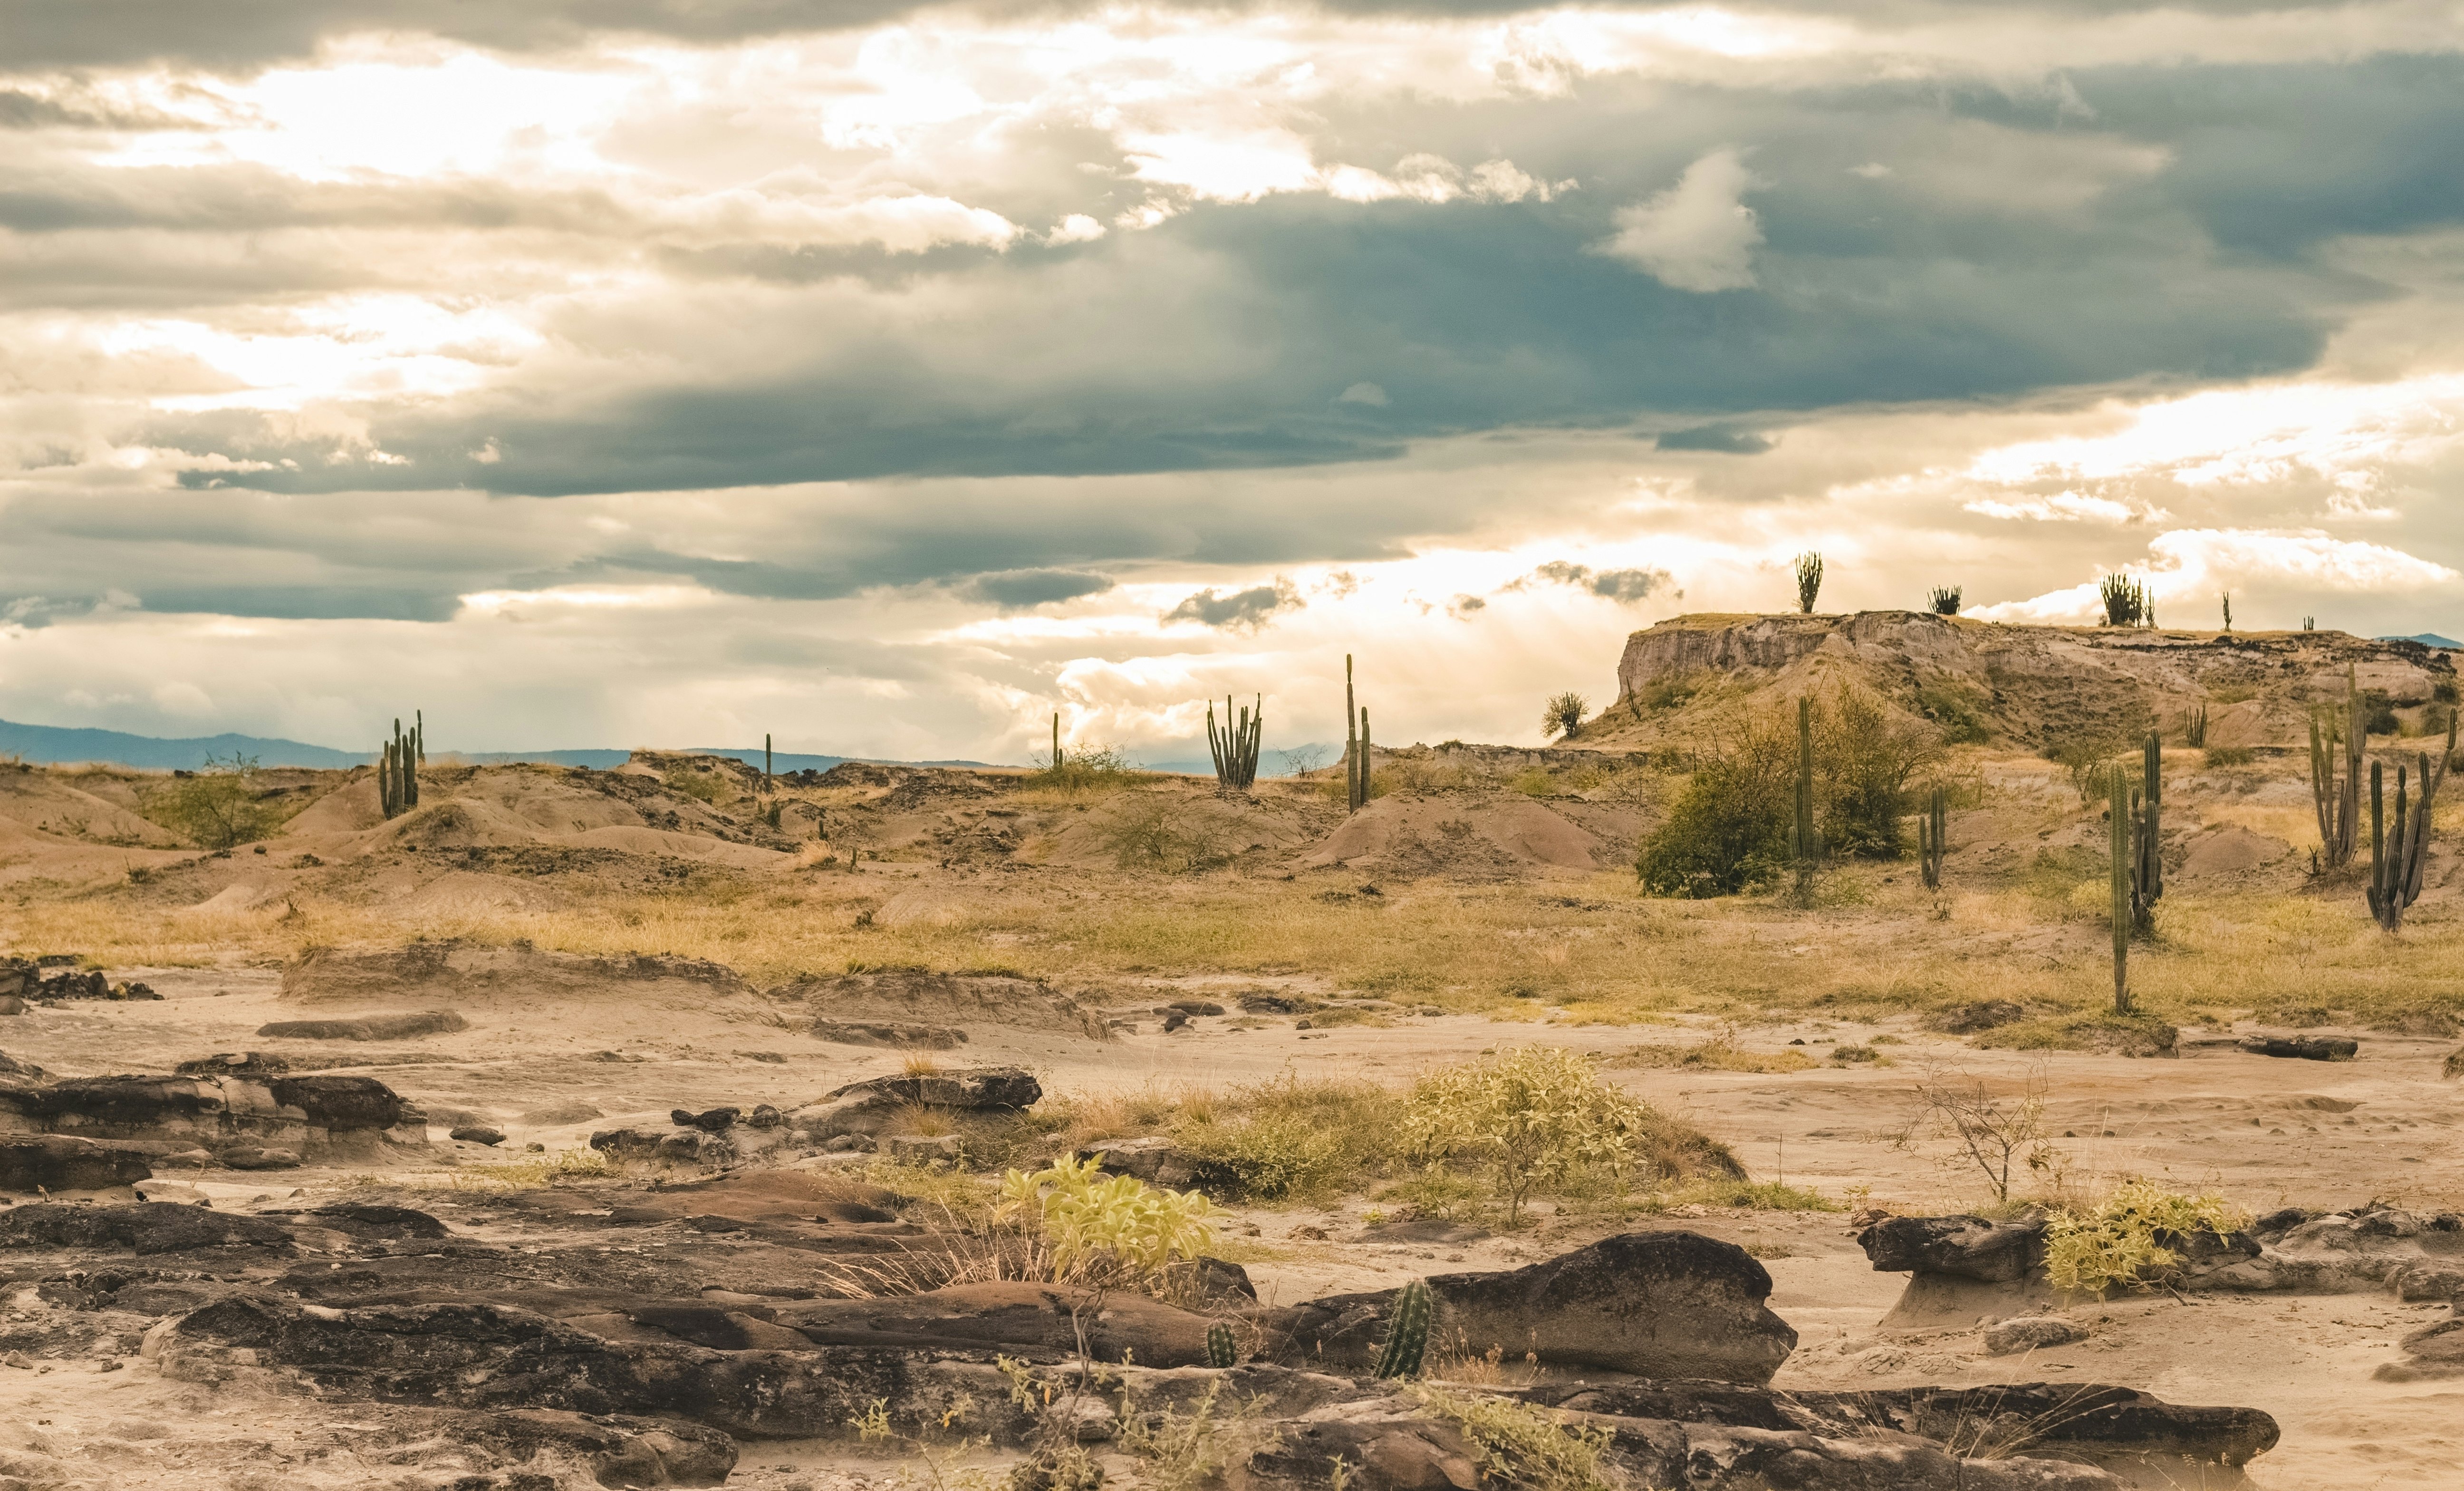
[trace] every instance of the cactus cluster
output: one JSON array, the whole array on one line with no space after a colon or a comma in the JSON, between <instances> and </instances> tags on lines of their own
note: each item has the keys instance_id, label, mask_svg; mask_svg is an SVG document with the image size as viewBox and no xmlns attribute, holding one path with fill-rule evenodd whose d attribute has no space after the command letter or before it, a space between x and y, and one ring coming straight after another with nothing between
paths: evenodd
<instances>
[{"instance_id":1,"label":"cactus cluster","mask_svg":"<svg viewBox=\"0 0 2464 1491\"><path fill-rule=\"evenodd\" d=\"M2364 703L2354 670L2348 666L2348 697L2342 724L2332 712L2314 711L2310 723L2311 782L2324 870L2335 870L2349 862L2356 849L2360 810L2360 777L2365 732Z\"/></svg>"},{"instance_id":2,"label":"cactus cluster","mask_svg":"<svg viewBox=\"0 0 2464 1491\"><path fill-rule=\"evenodd\" d=\"M418 767L424 763L424 718L415 710L413 729L406 733L398 718L394 722L394 737L383 745L378 769L378 783L383 816L389 820L417 807L419 798Z\"/></svg>"},{"instance_id":3,"label":"cactus cluster","mask_svg":"<svg viewBox=\"0 0 2464 1491\"><path fill-rule=\"evenodd\" d=\"M1425 1281L1416 1280L1399 1290L1388 1332L1374 1372L1380 1380L1418 1376L1421 1369L1434 1312L1433 1295Z\"/></svg>"},{"instance_id":4,"label":"cactus cluster","mask_svg":"<svg viewBox=\"0 0 2464 1491\"><path fill-rule=\"evenodd\" d=\"M2155 620L2152 599L2144 584L2124 574L2110 574L2100 583L2100 597L2104 612L2104 624L2110 626L2154 626Z\"/></svg>"},{"instance_id":5,"label":"cactus cluster","mask_svg":"<svg viewBox=\"0 0 2464 1491\"><path fill-rule=\"evenodd\" d=\"M1935 587L1930 592L1928 600L1930 612L1940 615L1955 615L1960 612L1963 603L1963 590L1961 587Z\"/></svg>"},{"instance_id":6,"label":"cactus cluster","mask_svg":"<svg viewBox=\"0 0 2464 1491\"><path fill-rule=\"evenodd\" d=\"M2371 763L2371 881L2366 898L2374 918L2386 931L2399 931L2405 910L2419 897L2423 884L2432 802L2443 782L2455 751L2458 724L2451 715L2445 745L2434 760L2428 752L2418 753L2418 796L2409 802L2406 768L2399 764L2396 774L2395 834L2392 845L2387 842L2384 820L2384 764Z\"/></svg>"},{"instance_id":7,"label":"cactus cluster","mask_svg":"<svg viewBox=\"0 0 2464 1491\"><path fill-rule=\"evenodd\" d=\"M1938 786L1931 790L1926 808L1919 816L1919 840L1921 874L1924 885L1929 890L1940 890L1947 853L1947 790Z\"/></svg>"},{"instance_id":8,"label":"cactus cluster","mask_svg":"<svg viewBox=\"0 0 2464 1491\"><path fill-rule=\"evenodd\" d=\"M1243 708L1236 723L1231 696L1226 696L1223 725L1219 732L1211 701L1208 706L1207 732L1219 787L1243 790L1250 790L1256 779L1263 730L1263 697L1258 698L1255 709Z\"/></svg>"},{"instance_id":9,"label":"cactus cluster","mask_svg":"<svg viewBox=\"0 0 2464 1491\"><path fill-rule=\"evenodd\" d=\"M1345 760L1348 811L1357 812L1366 806L1371 796L1372 771L1369 717L1365 706L1357 706L1354 696L1353 656L1346 655L1346 693L1347 739Z\"/></svg>"},{"instance_id":10,"label":"cactus cluster","mask_svg":"<svg viewBox=\"0 0 2464 1491\"><path fill-rule=\"evenodd\" d=\"M1228 1324L1218 1322L1209 1326L1206 1336L1206 1347L1209 1366L1220 1369L1231 1368L1237 1364L1239 1357L1234 1332Z\"/></svg>"},{"instance_id":11,"label":"cactus cluster","mask_svg":"<svg viewBox=\"0 0 2464 1491\"><path fill-rule=\"evenodd\" d=\"M2184 730L2186 745L2193 748L2204 748L2207 739L2209 721L2208 704L2203 701L2195 705L2185 718Z\"/></svg>"}]
</instances>

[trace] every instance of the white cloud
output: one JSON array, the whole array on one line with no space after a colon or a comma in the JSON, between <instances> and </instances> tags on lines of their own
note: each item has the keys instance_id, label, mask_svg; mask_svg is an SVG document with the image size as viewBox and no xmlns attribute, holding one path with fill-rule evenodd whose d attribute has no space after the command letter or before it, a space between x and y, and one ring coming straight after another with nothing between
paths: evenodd
<instances>
[{"instance_id":1,"label":"white cloud","mask_svg":"<svg viewBox=\"0 0 2464 1491\"><path fill-rule=\"evenodd\" d=\"M1390 399L1385 389L1379 385L1373 382L1362 381L1351 385L1335 397L1337 402L1354 403L1381 407L1389 405Z\"/></svg>"},{"instance_id":2,"label":"white cloud","mask_svg":"<svg viewBox=\"0 0 2464 1491\"><path fill-rule=\"evenodd\" d=\"M2187 605L2205 616L2220 593L2256 587L2283 588L2303 592L2371 596L2419 592L2452 585L2464 576L2446 566L2386 545L2339 539L2318 530L2181 529L2157 536L2148 545L2148 564L2131 571L2144 577L2157 602L2159 621L2179 624L2187 618L2174 613ZM2095 621L2102 614L2097 580L2024 599L1972 608L1966 613L1984 621L2073 624Z\"/></svg>"},{"instance_id":3,"label":"white cloud","mask_svg":"<svg viewBox=\"0 0 2464 1491\"><path fill-rule=\"evenodd\" d=\"M1751 257L1764 239L1756 215L1740 198L1756 184L1736 148L1728 147L1710 152L1690 165L1677 185L1643 203L1618 210L1614 218L1619 232L1597 251L1637 265L1672 288L1698 293L1748 288L1756 282Z\"/></svg>"}]
</instances>

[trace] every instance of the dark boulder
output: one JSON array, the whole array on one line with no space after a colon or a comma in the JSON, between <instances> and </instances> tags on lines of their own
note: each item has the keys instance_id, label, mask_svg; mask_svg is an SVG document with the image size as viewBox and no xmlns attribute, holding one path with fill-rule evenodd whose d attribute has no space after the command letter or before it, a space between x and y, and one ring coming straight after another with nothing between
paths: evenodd
<instances>
[{"instance_id":1,"label":"dark boulder","mask_svg":"<svg viewBox=\"0 0 2464 1491\"><path fill-rule=\"evenodd\" d=\"M1701 1378L1765 1384L1796 1345L1796 1332L1765 1305L1772 1284L1768 1272L1740 1247L1690 1233L1669 1231L1624 1234L1540 1263L1509 1271L1437 1276L1425 1280L1437 1299L1436 1332L1455 1349L1476 1356L1495 1348L1516 1358L1532 1351L1544 1365L1597 1368L1653 1377ZM1373 1360L1397 1296L1392 1292L1329 1298L1260 1316L1283 1335L1288 1350L1302 1358L1355 1367Z\"/></svg>"},{"instance_id":2,"label":"dark boulder","mask_svg":"<svg viewBox=\"0 0 2464 1491\"><path fill-rule=\"evenodd\" d=\"M0 1135L0 1191L19 1192L97 1190L131 1185L153 1177L152 1159L146 1146L117 1141L93 1141L70 1135Z\"/></svg>"},{"instance_id":3,"label":"dark boulder","mask_svg":"<svg viewBox=\"0 0 2464 1491\"><path fill-rule=\"evenodd\" d=\"M371 1078L345 1076L301 1076L276 1079L272 1084L274 1099L282 1105L298 1108L310 1124L335 1130L395 1128L407 1121L412 1109L385 1084Z\"/></svg>"},{"instance_id":4,"label":"dark boulder","mask_svg":"<svg viewBox=\"0 0 2464 1491\"><path fill-rule=\"evenodd\" d=\"M450 1229L434 1215L413 1209L382 1204L343 1202L307 1208L288 1209L264 1214L297 1216L357 1237L394 1239L438 1239L450 1236Z\"/></svg>"},{"instance_id":5,"label":"dark boulder","mask_svg":"<svg viewBox=\"0 0 2464 1491\"><path fill-rule=\"evenodd\" d=\"M683 1109L672 1110L671 1115L671 1123L681 1127L690 1127L715 1134L723 1133L735 1125L743 1110L735 1106L721 1106L698 1113Z\"/></svg>"},{"instance_id":6,"label":"dark boulder","mask_svg":"<svg viewBox=\"0 0 2464 1491\"><path fill-rule=\"evenodd\" d=\"M1976 1216L1887 1217L1856 1235L1876 1271L1940 1275L1990 1283L2017 1283L2031 1279L2043 1265L2045 1226L2039 1221L1995 1223Z\"/></svg>"},{"instance_id":7,"label":"dark boulder","mask_svg":"<svg viewBox=\"0 0 2464 1491\"><path fill-rule=\"evenodd\" d=\"M492 1146L502 1144L506 1136L498 1129L487 1125L467 1124L451 1128L448 1135L452 1141L473 1143Z\"/></svg>"},{"instance_id":8,"label":"dark boulder","mask_svg":"<svg viewBox=\"0 0 2464 1491\"><path fill-rule=\"evenodd\" d=\"M183 1253L241 1245L286 1254L295 1248L292 1234L278 1223L255 1216L168 1203L142 1203L124 1206L77 1206L51 1203L25 1204L0 1213L0 1247L126 1248L142 1255Z\"/></svg>"},{"instance_id":9,"label":"dark boulder","mask_svg":"<svg viewBox=\"0 0 2464 1491\"><path fill-rule=\"evenodd\" d=\"M2350 1038L2321 1037L2275 1037L2250 1036L2239 1042L2239 1049L2246 1053L2264 1057L2328 1061L2353 1060L2358 1051L2358 1041Z\"/></svg>"}]
</instances>

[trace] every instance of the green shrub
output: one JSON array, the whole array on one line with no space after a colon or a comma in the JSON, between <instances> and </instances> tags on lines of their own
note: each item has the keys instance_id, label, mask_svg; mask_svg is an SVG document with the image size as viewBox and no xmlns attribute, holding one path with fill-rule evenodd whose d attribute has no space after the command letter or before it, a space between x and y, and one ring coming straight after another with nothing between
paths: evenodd
<instances>
[{"instance_id":1,"label":"green shrub","mask_svg":"<svg viewBox=\"0 0 2464 1491\"><path fill-rule=\"evenodd\" d=\"M1532 1044L1428 1073L1417 1082L1404 1114L1403 1132L1416 1154L1427 1165L1470 1156L1489 1166L1495 1197L1505 1203L1509 1223L1518 1219L1532 1189L1586 1168L1619 1169L1634 1158L1637 1138L1650 1116L1639 1104L1601 1079L1588 1058L1561 1048Z\"/></svg>"},{"instance_id":2,"label":"green shrub","mask_svg":"<svg viewBox=\"0 0 2464 1491\"><path fill-rule=\"evenodd\" d=\"M2117 1284L2146 1289L2171 1276L2179 1267L2181 1257L2158 1241L2160 1232L2186 1235L2204 1230L2222 1235L2248 1226L2252 1214L2208 1191L2192 1196L2167 1191L2147 1180L2133 1177L2091 1211L2057 1211L2049 1220L2046 1237L2048 1280L2060 1290L2101 1294Z\"/></svg>"},{"instance_id":3,"label":"green shrub","mask_svg":"<svg viewBox=\"0 0 2464 1491\"><path fill-rule=\"evenodd\" d=\"M1097 1160L1080 1161L1065 1156L1032 1175L1012 1169L1002 1176L997 1217L1034 1221L1048 1244L1056 1272L1063 1276L1098 1262L1144 1275L1175 1260L1198 1257L1214 1244L1214 1233L1207 1220L1216 1211L1205 1195L1149 1187L1133 1176L1106 1176Z\"/></svg>"},{"instance_id":4,"label":"green shrub","mask_svg":"<svg viewBox=\"0 0 2464 1491\"><path fill-rule=\"evenodd\" d=\"M1074 753L1065 751L1058 762L1048 762L1023 778L1024 786L1073 792L1115 790L1130 785L1139 773L1128 762L1124 749L1117 746L1083 748Z\"/></svg>"},{"instance_id":5,"label":"green shrub","mask_svg":"<svg viewBox=\"0 0 2464 1491\"><path fill-rule=\"evenodd\" d=\"M1200 1187L1215 1194L1265 1202L1330 1195L1381 1167L1397 1153L1396 1133L1403 1103L1397 1095L1375 1084L1324 1079L1306 1081L1288 1070L1273 1080L1236 1088L1209 1111L1185 1112L1170 1126L1174 1142L1191 1162Z\"/></svg>"},{"instance_id":6,"label":"green shrub","mask_svg":"<svg viewBox=\"0 0 2464 1491\"><path fill-rule=\"evenodd\" d=\"M1573 739L1578 732L1584 716L1588 709L1588 702L1579 693L1565 691L1552 696L1544 703L1543 720L1544 734L1550 738Z\"/></svg>"},{"instance_id":7,"label":"green shrub","mask_svg":"<svg viewBox=\"0 0 2464 1491\"><path fill-rule=\"evenodd\" d=\"M1771 881L1786 863L1787 775L1776 754L1779 743L1757 730L1736 742L1727 753L1696 767L1661 824L1641 841L1636 869L1647 892L1657 896L1700 899L1732 894Z\"/></svg>"},{"instance_id":8,"label":"green shrub","mask_svg":"<svg viewBox=\"0 0 2464 1491\"><path fill-rule=\"evenodd\" d=\"M267 837L286 816L263 799L255 758L234 755L225 760L209 756L204 769L191 775L176 777L147 793L143 802L146 817L206 848L219 851Z\"/></svg>"}]
</instances>

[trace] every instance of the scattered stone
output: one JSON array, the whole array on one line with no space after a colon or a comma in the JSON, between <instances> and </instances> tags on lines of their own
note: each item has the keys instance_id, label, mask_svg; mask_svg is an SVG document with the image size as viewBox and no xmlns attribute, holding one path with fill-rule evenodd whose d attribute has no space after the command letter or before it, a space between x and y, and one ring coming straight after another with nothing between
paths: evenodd
<instances>
[{"instance_id":1,"label":"scattered stone","mask_svg":"<svg viewBox=\"0 0 2464 1491\"><path fill-rule=\"evenodd\" d=\"M783 1113L772 1104L763 1103L758 1105L742 1120L746 1126L759 1130L765 1130L781 1126L784 1121Z\"/></svg>"},{"instance_id":2,"label":"scattered stone","mask_svg":"<svg viewBox=\"0 0 2464 1491\"><path fill-rule=\"evenodd\" d=\"M15 994L0 995L0 1016L23 1015L29 1008L25 999Z\"/></svg>"},{"instance_id":3,"label":"scattered stone","mask_svg":"<svg viewBox=\"0 0 2464 1491\"><path fill-rule=\"evenodd\" d=\"M1888 1217L1863 1229L1856 1238L1877 1271L1941 1275L1991 1283L2016 1283L2032 1278L2043 1263L2045 1225L2039 1221L1994 1223L1979 1217L1978 1216Z\"/></svg>"},{"instance_id":4,"label":"scattered stone","mask_svg":"<svg viewBox=\"0 0 2464 1491\"><path fill-rule=\"evenodd\" d=\"M2422 1262L2399 1268L2389 1276L2389 1281L2401 1300L2409 1302L2464 1302L2464 1267L2445 1263Z\"/></svg>"},{"instance_id":5,"label":"scattered stone","mask_svg":"<svg viewBox=\"0 0 2464 1491\"><path fill-rule=\"evenodd\" d=\"M1173 1011L1164 1016L1161 1026L1162 1033L1173 1034L1189 1026L1190 1018L1187 1014L1178 1011Z\"/></svg>"},{"instance_id":6,"label":"scattered stone","mask_svg":"<svg viewBox=\"0 0 2464 1491\"><path fill-rule=\"evenodd\" d=\"M941 1050L953 1049L968 1040L964 1032L958 1028L892 1021L856 1021L817 1017L809 1031L815 1037L837 1044L902 1049Z\"/></svg>"},{"instance_id":7,"label":"scattered stone","mask_svg":"<svg viewBox=\"0 0 2464 1491\"><path fill-rule=\"evenodd\" d=\"M2063 1318L2048 1317L2023 1317L2002 1322L1989 1328L1984 1339L1988 1353L1995 1355L2009 1355L2035 1349L2068 1345L2085 1339L2087 1333L2074 1323Z\"/></svg>"},{"instance_id":8,"label":"scattered stone","mask_svg":"<svg viewBox=\"0 0 2464 1491\"><path fill-rule=\"evenodd\" d=\"M430 1035L459 1033L470 1028L464 1016L446 1010L416 1013L275 1022L259 1027L258 1035L273 1038L370 1041L403 1039Z\"/></svg>"},{"instance_id":9,"label":"scattered stone","mask_svg":"<svg viewBox=\"0 0 2464 1491\"><path fill-rule=\"evenodd\" d=\"M1316 1002L1302 996L1279 994L1265 991L1253 991L1237 996L1239 1007L1245 1013L1255 1014L1297 1014L1317 1008Z\"/></svg>"},{"instance_id":10,"label":"scattered stone","mask_svg":"<svg viewBox=\"0 0 2464 1491\"><path fill-rule=\"evenodd\" d=\"M450 1138L457 1142L465 1142L493 1146L502 1144L506 1136L496 1128L478 1125L462 1125L451 1129Z\"/></svg>"},{"instance_id":11,"label":"scattered stone","mask_svg":"<svg viewBox=\"0 0 2464 1491\"><path fill-rule=\"evenodd\" d=\"M2343 1061L2354 1059L2358 1050L2358 1041L2352 1038L2333 1037L2276 1037L2249 1036L2239 1042L2239 1049L2246 1053L2264 1057L2328 1061Z\"/></svg>"}]
</instances>

